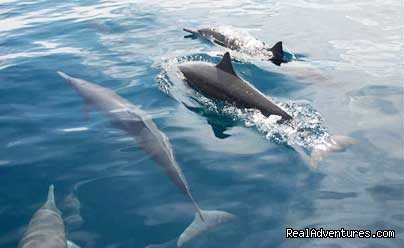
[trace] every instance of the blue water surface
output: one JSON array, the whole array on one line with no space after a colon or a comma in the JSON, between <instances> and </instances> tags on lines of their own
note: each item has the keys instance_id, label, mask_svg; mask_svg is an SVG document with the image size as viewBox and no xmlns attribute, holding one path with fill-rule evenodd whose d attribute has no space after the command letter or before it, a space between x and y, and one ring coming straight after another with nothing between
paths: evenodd
<instances>
[{"instance_id":1,"label":"blue water surface","mask_svg":"<svg viewBox=\"0 0 404 248\"><path fill-rule=\"evenodd\" d=\"M185 247L402 247L404 243L403 68L402 56L403 32L402 2L397 0L379 1L319 1L315 0L249 1L157 1L24 1L2 0L0 7L0 248L16 247L33 213L44 202L48 186L55 184L57 206L62 210L68 238L82 247L145 247L152 244L163 244L157 247L175 247L175 241L193 219L194 208L162 171L127 134L114 128L102 113L88 111L81 97L55 73L59 70L112 89L150 114L160 129L168 136L195 198L203 209L220 209L237 215L237 220L211 230L187 243ZM305 121L321 115L321 131L353 137L358 143L339 153L332 154L322 161L317 168L312 168L289 144L295 142L285 137L279 142L276 132L264 125L214 111L202 104L189 107L186 102L196 103L186 91L167 89L165 84L176 85L182 78L170 69L182 60L203 60L217 64L225 49L197 39L184 39L183 27L193 28L223 26L248 33L272 45L281 39L289 51L305 55L296 61L277 67L269 62L242 58L234 62L237 73L280 104L297 104L309 114ZM285 239L286 227L298 229L315 227L333 229L392 229L396 231L396 239Z\"/></svg>"}]
</instances>

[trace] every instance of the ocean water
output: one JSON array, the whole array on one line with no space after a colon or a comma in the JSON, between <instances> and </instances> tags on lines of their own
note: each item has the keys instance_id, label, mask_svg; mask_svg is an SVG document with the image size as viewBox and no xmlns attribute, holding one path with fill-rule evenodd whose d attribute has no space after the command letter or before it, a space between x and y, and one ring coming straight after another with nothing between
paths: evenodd
<instances>
[{"instance_id":1,"label":"ocean water","mask_svg":"<svg viewBox=\"0 0 404 248\"><path fill-rule=\"evenodd\" d=\"M150 114L160 129L168 136L195 198L203 209L219 209L235 214L237 219L209 231L187 243L186 247L400 247L404 245L403 45L403 1L338 1L296 0L270 1L154 1L22 1L2 0L0 7L0 248L16 247L33 213L45 201L48 185L55 184L57 205L63 213L68 238L82 247L175 247L175 240L193 220L194 208L160 169L136 144L127 134L114 128L104 114L87 110L82 99L55 72L59 70L112 89ZM218 62L225 49L201 40L184 38L183 28L220 27L231 35L246 38L254 43L254 37L271 45L281 39L295 60L279 67L261 59L232 52L237 73L295 116L305 135L276 125L271 119L250 111L243 111L222 105L189 90L175 67L180 63L191 61ZM312 227L334 229L392 229L396 231L396 239L285 239L286 227L300 229ZM297 145L308 151L321 139L333 133L353 137L358 142L341 152L331 154L321 161L316 168L311 167L292 146Z\"/></svg>"}]
</instances>

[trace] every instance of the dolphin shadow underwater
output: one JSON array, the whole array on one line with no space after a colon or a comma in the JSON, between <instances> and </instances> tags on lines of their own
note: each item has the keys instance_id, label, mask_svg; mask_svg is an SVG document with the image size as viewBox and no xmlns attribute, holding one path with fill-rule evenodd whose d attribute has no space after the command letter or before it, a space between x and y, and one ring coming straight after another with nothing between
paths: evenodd
<instances>
[{"instance_id":1,"label":"dolphin shadow underwater","mask_svg":"<svg viewBox=\"0 0 404 248\"><path fill-rule=\"evenodd\" d=\"M216 65L204 62L185 62L178 65L178 68L183 75L188 86L207 97L233 105L239 108L256 109L260 111L265 117L276 116L279 118L276 123L289 126L295 128L292 116L283 109L270 101L265 95L248 82L239 77L235 71L232 64L230 55L227 51L220 62ZM296 145L289 145L296 151L315 169L318 165L319 161L323 160L330 153L344 151L347 147L356 143L355 139L342 135L329 135L323 140L315 144L309 157L306 150ZM185 106L193 112L198 112L207 117L206 112ZM212 116L208 116L208 122L215 130L215 127L211 124ZM229 125L221 129L224 130L235 122L228 122Z\"/></svg>"},{"instance_id":2,"label":"dolphin shadow underwater","mask_svg":"<svg viewBox=\"0 0 404 248\"><path fill-rule=\"evenodd\" d=\"M31 219L28 227L23 237L19 243L18 248L78 248L80 247L70 241L66 240L65 227L63 220L61 216L61 211L56 207L54 195L54 186L50 184L47 200L42 207L37 210Z\"/></svg>"},{"instance_id":3,"label":"dolphin shadow underwater","mask_svg":"<svg viewBox=\"0 0 404 248\"><path fill-rule=\"evenodd\" d=\"M207 123L212 127L212 130L216 138L223 139L230 137L231 135L229 134L224 133L231 128L237 125L237 121L232 118L232 117L212 111L206 109L206 108L202 107L192 106L187 104L183 102L184 106L189 110L193 112L202 116L207 119Z\"/></svg>"},{"instance_id":4,"label":"dolphin shadow underwater","mask_svg":"<svg viewBox=\"0 0 404 248\"><path fill-rule=\"evenodd\" d=\"M248 54L253 56L256 55L263 55L266 60L270 61L279 67L283 63L287 63L295 59L296 59L294 55L285 51L284 50L282 41L278 41L276 44L271 47L261 41L259 41L254 38L254 42L251 42L251 40L243 40L243 37L235 37L228 34L219 28L203 28L196 30L192 30L187 28L183 28L184 31L191 34L183 37L186 38L191 38L193 39L200 38L230 49ZM246 44L250 45L249 49L246 48Z\"/></svg>"},{"instance_id":5,"label":"dolphin shadow underwater","mask_svg":"<svg viewBox=\"0 0 404 248\"><path fill-rule=\"evenodd\" d=\"M150 158L163 168L166 174L182 193L191 201L194 206L196 211L194 219L179 237L177 241L177 246L180 247L193 238L201 234L211 228L226 222L233 220L235 216L224 211L214 210L202 210L192 196L188 183L182 171L175 158L174 152L168 138L156 125L151 118L142 110L138 106L134 105L111 90L89 82L82 79L72 77L62 72L57 72L84 100L87 104L91 105L99 111L104 113L110 118L112 123L115 127L124 131L134 138L139 147L147 153Z\"/></svg>"}]
</instances>

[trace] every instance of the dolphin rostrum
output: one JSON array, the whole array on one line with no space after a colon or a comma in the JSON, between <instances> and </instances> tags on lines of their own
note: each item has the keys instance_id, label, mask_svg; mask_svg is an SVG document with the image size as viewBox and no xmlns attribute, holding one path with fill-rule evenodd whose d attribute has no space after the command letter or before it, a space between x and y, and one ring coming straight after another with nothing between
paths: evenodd
<instances>
[{"instance_id":1,"label":"dolphin rostrum","mask_svg":"<svg viewBox=\"0 0 404 248\"><path fill-rule=\"evenodd\" d=\"M149 116L142 110L117 94L111 90L81 79L71 77L62 72L57 72L61 77L65 79L68 84L77 91L86 102L92 105L98 110L107 114L110 118L116 127L127 132L130 136L134 137L139 147L145 151L158 165L162 167L167 175L179 189L182 193L186 195L193 204L197 212L192 223L186 228L177 241L177 246L180 247L186 242L210 228L233 219L235 216L227 212L214 210L207 211L201 209L194 199L189 188L187 181L182 171L175 158L171 145L167 136L161 131L158 128Z\"/></svg>"},{"instance_id":2,"label":"dolphin rostrum","mask_svg":"<svg viewBox=\"0 0 404 248\"><path fill-rule=\"evenodd\" d=\"M283 63L289 62L286 58L283 49L282 41L278 41L274 46L270 47L262 41L254 40L256 42L251 42L250 40L244 41L241 39L227 34L221 30L216 28L204 28L196 30L196 31L185 28L183 30L192 34L189 36L197 36L211 41L221 46L237 51L246 53L250 55L256 55L260 54L263 55L275 64L279 66Z\"/></svg>"},{"instance_id":3,"label":"dolphin rostrum","mask_svg":"<svg viewBox=\"0 0 404 248\"><path fill-rule=\"evenodd\" d=\"M30 221L28 228L19 243L18 248L79 248L73 242L66 240L65 229L64 223L60 211L56 206L54 198L54 186L50 184L47 201L41 208L37 210Z\"/></svg>"},{"instance_id":4,"label":"dolphin rostrum","mask_svg":"<svg viewBox=\"0 0 404 248\"><path fill-rule=\"evenodd\" d=\"M280 116L283 121L291 120L292 118L289 114L273 103L264 95L254 87L239 77L235 72L231 63L230 54L226 51L220 63L215 66L211 64L199 62L198 63L192 62L186 63L179 65L179 69L183 74L190 87L191 87L207 96L234 104L238 107L245 108L252 108L260 110L264 116L276 115Z\"/></svg>"}]
</instances>

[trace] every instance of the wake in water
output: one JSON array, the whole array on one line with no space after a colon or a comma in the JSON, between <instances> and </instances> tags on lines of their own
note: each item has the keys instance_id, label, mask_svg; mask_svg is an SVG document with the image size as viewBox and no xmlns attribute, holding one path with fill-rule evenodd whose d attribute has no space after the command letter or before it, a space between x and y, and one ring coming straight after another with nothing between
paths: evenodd
<instances>
[{"instance_id":1,"label":"wake in water","mask_svg":"<svg viewBox=\"0 0 404 248\"><path fill-rule=\"evenodd\" d=\"M164 62L162 66L162 72L158 75L157 80L160 89L182 103L189 109L191 105L195 108L202 107L219 116L229 116L235 121L242 122L245 126L250 127L255 126L259 132L263 133L268 140L280 144L285 144L291 146L303 156L307 158L308 162L313 166L317 166L318 161L322 160L329 152L342 151L346 146L354 143L353 139L342 136L331 136L324 125L322 116L306 101L294 101L290 100L285 102L272 98L272 101L293 117L293 121L283 124L277 123L281 116L272 115L268 117L264 116L259 110L251 109L241 109L225 103L211 99L192 89L186 85L182 74L177 67L180 63L192 61L212 63L215 58L205 54L192 55L178 58ZM311 156L306 155L311 151Z\"/></svg>"}]
</instances>

